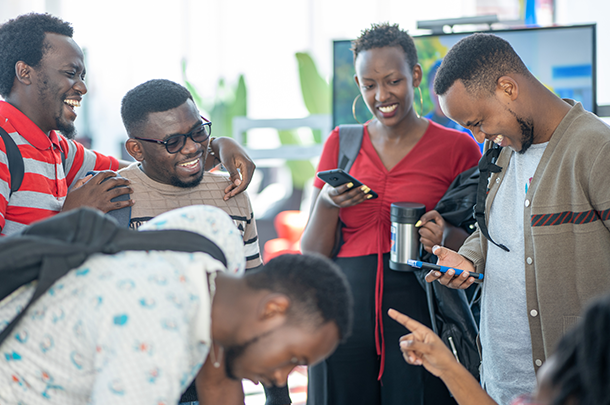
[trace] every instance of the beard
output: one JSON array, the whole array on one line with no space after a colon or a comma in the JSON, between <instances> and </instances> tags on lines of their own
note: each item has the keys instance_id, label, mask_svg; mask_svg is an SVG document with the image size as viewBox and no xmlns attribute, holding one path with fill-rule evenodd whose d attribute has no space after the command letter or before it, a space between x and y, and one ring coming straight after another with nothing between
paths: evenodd
<instances>
[{"instance_id":1,"label":"beard","mask_svg":"<svg viewBox=\"0 0 610 405\"><path fill-rule=\"evenodd\" d=\"M60 96L58 107L54 113L53 117L55 125L54 129L60 131L67 139L73 139L76 135L76 129L73 122L65 118L64 113L64 101L68 96L67 92ZM49 101L53 99L52 95L58 92L56 88L51 88L49 85L49 79L47 75L42 75L38 90L38 95L41 105L46 105Z\"/></svg>"},{"instance_id":2,"label":"beard","mask_svg":"<svg viewBox=\"0 0 610 405\"><path fill-rule=\"evenodd\" d=\"M225 348L225 373L228 378L239 381L240 379L234 373L236 360L240 358L245 352L247 348L255 343L264 337L271 334L274 330L269 330L247 341L242 344L237 345L229 346ZM276 384L272 382L272 387Z\"/></svg>"},{"instance_id":3,"label":"beard","mask_svg":"<svg viewBox=\"0 0 610 405\"><path fill-rule=\"evenodd\" d=\"M202 168L201 172L192 179L186 182L181 180L175 176L170 177L170 184L177 187L184 188L191 188L196 186L200 184L203 178L205 170L205 165L207 158L207 148L204 152L204 156L202 162Z\"/></svg>"},{"instance_id":4,"label":"beard","mask_svg":"<svg viewBox=\"0 0 610 405\"><path fill-rule=\"evenodd\" d=\"M520 154L524 154L530 147L533 143L534 139L534 124L532 118L526 119L521 117L517 115L514 111L507 107L508 112L512 114L516 120L520 127L521 131L521 141L522 145L520 150L516 152Z\"/></svg>"},{"instance_id":5,"label":"beard","mask_svg":"<svg viewBox=\"0 0 610 405\"><path fill-rule=\"evenodd\" d=\"M66 119L63 115L63 111L64 107L61 105L60 109L55 116L55 125L57 130L68 139L74 139L77 133L75 126L73 122ZM64 97L61 102L63 102Z\"/></svg>"},{"instance_id":6,"label":"beard","mask_svg":"<svg viewBox=\"0 0 610 405\"><path fill-rule=\"evenodd\" d=\"M236 345L229 347L225 348L225 373L227 377L233 380L239 380L234 371L235 367L235 363L238 358L244 353L246 349L251 344L251 340L241 345Z\"/></svg>"},{"instance_id":7,"label":"beard","mask_svg":"<svg viewBox=\"0 0 610 405\"><path fill-rule=\"evenodd\" d=\"M269 332L259 335L249 340L242 344L230 346L225 349L225 372L228 378L235 380L240 380L235 374L234 370L236 360L243 355L247 348L253 344L261 338L269 333Z\"/></svg>"},{"instance_id":8,"label":"beard","mask_svg":"<svg viewBox=\"0 0 610 405\"><path fill-rule=\"evenodd\" d=\"M521 143L522 141L522 146L518 153L523 154L528 150L533 143L534 137L534 125L531 119L530 120L526 120L522 118L517 117L516 119L520 126L522 134Z\"/></svg>"},{"instance_id":9,"label":"beard","mask_svg":"<svg viewBox=\"0 0 610 405\"><path fill-rule=\"evenodd\" d=\"M184 188L191 188L196 186L200 184L203 178L204 174L204 168L202 168L201 172L191 180L185 182L174 176L170 178L170 184L177 187ZM205 165L205 161L204 159L204 163Z\"/></svg>"}]
</instances>

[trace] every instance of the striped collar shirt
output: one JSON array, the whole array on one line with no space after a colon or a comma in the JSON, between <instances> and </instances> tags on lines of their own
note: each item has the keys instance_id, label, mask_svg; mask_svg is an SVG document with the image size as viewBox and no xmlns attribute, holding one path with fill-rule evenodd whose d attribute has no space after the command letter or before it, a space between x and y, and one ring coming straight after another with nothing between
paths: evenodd
<instances>
[{"instance_id":1,"label":"striped collar shirt","mask_svg":"<svg viewBox=\"0 0 610 405\"><path fill-rule=\"evenodd\" d=\"M56 214L61 210L69 188L74 181L85 176L89 170L118 170L118 161L114 158L105 156L86 149L80 144L52 131L48 136L20 111L9 103L0 100L0 125L16 143L24 160L24 176L20 189L10 195L11 181L5 143L0 138L0 235L8 235L16 232L33 222ZM61 151L65 154L65 167L62 163Z\"/></svg>"}]
</instances>

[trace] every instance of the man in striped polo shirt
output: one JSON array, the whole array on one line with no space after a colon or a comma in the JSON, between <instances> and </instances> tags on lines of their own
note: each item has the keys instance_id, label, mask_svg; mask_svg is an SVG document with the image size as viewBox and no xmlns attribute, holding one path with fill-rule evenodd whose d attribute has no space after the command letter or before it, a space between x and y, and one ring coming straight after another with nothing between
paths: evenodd
<instances>
[{"instance_id":1,"label":"man in striped polo shirt","mask_svg":"<svg viewBox=\"0 0 610 405\"><path fill-rule=\"evenodd\" d=\"M82 51L72 39L73 29L69 24L48 15L29 14L12 20L0 27L0 94L6 101L0 103L0 125L16 143L23 158L24 166L24 176L20 189L11 195L11 181L4 141L0 146L0 226L3 235L14 233L33 222L53 215L61 211L81 205L93 206L106 212L111 209L131 205L131 200L111 204L110 199L129 192L129 187L108 191L112 186L127 185L127 181L118 178L105 182L103 186L98 186L101 179L112 176L111 172L100 174L96 182L91 182L68 195L68 188L82 186L76 181L91 170L116 170L120 167L117 159L88 150L72 140L74 133L75 107L79 107L82 97L87 91L84 81L85 69ZM62 163L62 151L65 157L65 167ZM63 135L56 134L56 130L61 131Z\"/></svg>"},{"instance_id":2,"label":"man in striped polo shirt","mask_svg":"<svg viewBox=\"0 0 610 405\"><path fill-rule=\"evenodd\" d=\"M23 158L24 171L23 180L18 190L11 191L12 182L4 139L0 139L0 235L7 235L18 231L33 222L79 206L92 206L105 212L134 205L134 200L112 202L112 198L132 192L128 181L115 176L114 171L130 164L86 149L72 139L75 133L74 122L77 115L75 111L87 90L84 80L86 71L82 51L72 38L73 30L70 24L47 14L32 13L15 18L0 26L0 94L6 101L0 101L0 126L15 143ZM227 162L233 183L224 190L227 199L246 189L255 166L240 147L232 140L225 138L215 146L223 145L223 157L232 157ZM108 170L93 177L83 177L91 170ZM243 182L235 166L240 167Z\"/></svg>"}]
</instances>

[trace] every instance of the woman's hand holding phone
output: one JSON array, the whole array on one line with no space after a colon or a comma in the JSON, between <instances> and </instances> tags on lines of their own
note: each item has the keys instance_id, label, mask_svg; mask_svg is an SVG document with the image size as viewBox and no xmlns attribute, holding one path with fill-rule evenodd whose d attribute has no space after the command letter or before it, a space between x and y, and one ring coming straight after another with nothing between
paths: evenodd
<instances>
[{"instance_id":1,"label":"woman's hand holding phone","mask_svg":"<svg viewBox=\"0 0 610 405\"><path fill-rule=\"evenodd\" d=\"M329 207L344 208L359 204L367 200L370 194L366 194L364 187L367 186L354 187L353 183L346 183L336 187L334 187L327 183L324 186L320 192L319 198Z\"/></svg>"},{"instance_id":2,"label":"woman's hand holding phone","mask_svg":"<svg viewBox=\"0 0 610 405\"><path fill-rule=\"evenodd\" d=\"M321 197L326 198L326 202L335 207L343 208L355 205L372 198L378 198L377 194L367 186L362 184L360 181L341 169L335 169L331 170L318 172L316 176L326 183L321 192Z\"/></svg>"}]
</instances>

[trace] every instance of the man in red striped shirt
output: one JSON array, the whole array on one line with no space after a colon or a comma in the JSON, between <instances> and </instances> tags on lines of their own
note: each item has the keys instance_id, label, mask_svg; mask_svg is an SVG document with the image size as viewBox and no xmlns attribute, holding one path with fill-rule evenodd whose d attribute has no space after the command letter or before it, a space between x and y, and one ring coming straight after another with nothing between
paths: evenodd
<instances>
[{"instance_id":1,"label":"man in red striped shirt","mask_svg":"<svg viewBox=\"0 0 610 405\"><path fill-rule=\"evenodd\" d=\"M72 26L51 16L30 14L8 22L0 28L0 94L6 101L0 103L0 125L16 143L22 155L24 164L24 177L20 188L11 195L10 189L11 181L4 142L0 146L0 227L3 235L11 234L37 220L59 213L65 205L66 209L79 205L90 205L106 212L111 209L110 199L131 191L128 187L108 191L112 186L128 184L126 180L112 179L100 188L99 182L91 182L68 196L68 187L79 186L75 181L91 170L116 170L120 167L117 159L90 151L71 139L74 135L75 107L79 106L82 96L88 91L84 83L85 69L82 51L72 39ZM123 201L115 204L116 208L131 205L133 201ZM65 156L65 172L62 163L62 151ZM57 134L55 130L61 131L63 135ZM99 177L110 177L110 173Z\"/></svg>"},{"instance_id":2,"label":"man in red striped shirt","mask_svg":"<svg viewBox=\"0 0 610 405\"><path fill-rule=\"evenodd\" d=\"M17 191L11 193L11 180L5 142L0 138L0 235L13 234L33 222L79 206L90 206L106 212L133 205L133 200L113 202L113 198L132 192L128 180L117 177L113 171L129 164L89 150L72 140L75 134L74 121L77 115L75 111L87 90L84 80L86 71L82 51L72 38L73 30L70 24L50 15L32 13L15 18L0 26L0 94L6 101L0 101L0 126L16 144L23 158L24 174L22 184ZM217 151L227 162L233 183L224 192L230 197L246 189L255 166L237 144L225 138L225 149L224 153ZM93 177L84 175L91 170L108 170ZM235 166L239 167L244 178L242 183Z\"/></svg>"}]
</instances>

